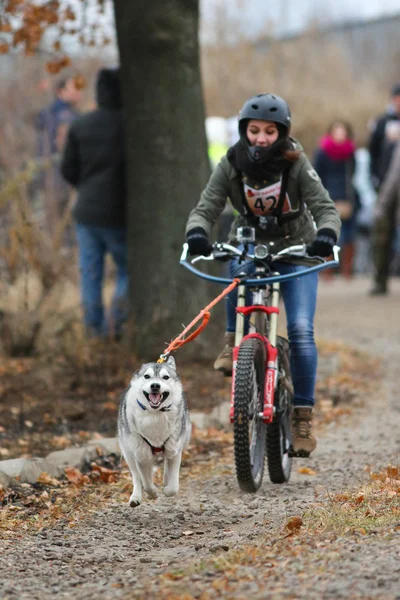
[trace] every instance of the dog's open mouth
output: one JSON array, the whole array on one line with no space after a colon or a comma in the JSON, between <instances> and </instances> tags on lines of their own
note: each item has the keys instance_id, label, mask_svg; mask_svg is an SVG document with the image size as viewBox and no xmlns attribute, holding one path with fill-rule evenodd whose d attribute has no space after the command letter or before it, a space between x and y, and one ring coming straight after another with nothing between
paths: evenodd
<instances>
[{"instance_id":1,"label":"dog's open mouth","mask_svg":"<svg viewBox=\"0 0 400 600\"><path fill-rule=\"evenodd\" d=\"M144 394L149 403L152 408L158 408L166 399L169 395L169 392L159 393L148 393L144 391L143 392Z\"/></svg>"}]
</instances>

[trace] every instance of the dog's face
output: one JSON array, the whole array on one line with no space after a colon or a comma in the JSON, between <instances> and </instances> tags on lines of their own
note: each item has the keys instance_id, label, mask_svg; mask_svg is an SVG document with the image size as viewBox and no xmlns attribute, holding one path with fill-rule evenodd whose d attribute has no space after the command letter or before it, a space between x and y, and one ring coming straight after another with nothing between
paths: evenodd
<instances>
[{"instance_id":1,"label":"dog's face","mask_svg":"<svg viewBox=\"0 0 400 600\"><path fill-rule=\"evenodd\" d=\"M150 363L143 365L139 371L133 377L131 383L139 392L149 408L153 410L159 410L163 407L166 400L168 399L168 406L181 396L182 390L180 379L176 371L175 360L170 356L166 363Z\"/></svg>"}]
</instances>

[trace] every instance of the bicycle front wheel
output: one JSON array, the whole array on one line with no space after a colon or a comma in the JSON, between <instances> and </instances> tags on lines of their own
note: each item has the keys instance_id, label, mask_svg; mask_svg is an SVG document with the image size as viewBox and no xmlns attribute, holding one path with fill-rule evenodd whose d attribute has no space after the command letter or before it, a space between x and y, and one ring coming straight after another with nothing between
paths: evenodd
<instances>
[{"instance_id":1,"label":"bicycle front wheel","mask_svg":"<svg viewBox=\"0 0 400 600\"><path fill-rule=\"evenodd\" d=\"M243 341L240 346L235 374L234 395L234 449L237 480L242 491L253 493L257 491L261 485L263 476L266 438L266 427L262 418L264 391L265 369L265 350L262 341L256 338L251 338Z\"/></svg>"}]
</instances>

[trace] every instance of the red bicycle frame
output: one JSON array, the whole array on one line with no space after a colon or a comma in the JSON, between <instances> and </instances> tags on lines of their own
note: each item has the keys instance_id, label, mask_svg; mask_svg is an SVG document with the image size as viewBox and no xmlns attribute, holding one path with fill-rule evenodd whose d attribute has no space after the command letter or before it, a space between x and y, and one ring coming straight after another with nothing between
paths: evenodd
<instances>
[{"instance_id":1,"label":"red bicycle frame","mask_svg":"<svg viewBox=\"0 0 400 600\"><path fill-rule=\"evenodd\" d=\"M277 381L278 361L278 352L276 346L276 334L277 318L280 311L277 305L279 301L279 283L274 283L272 287L272 306L257 305L247 306L238 306L236 309L237 314L241 315L241 319L242 325L236 333L235 346L233 350L233 361L232 382L230 412L230 422L234 423L234 403L235 381L236 368L240 345L244 340L254 338L260 339L263 344L265 351L265 379L264 388L263 411L262 416L263 422L267 424L272 422L274 417L274 400ZM269 338L255 331L243 336L243 327L244 317L249 316L257 312L261 312L267 315L270 319ZM238 296L239 300L238 305L243 297L239 290Z\"/></svg>"}]
</instances>

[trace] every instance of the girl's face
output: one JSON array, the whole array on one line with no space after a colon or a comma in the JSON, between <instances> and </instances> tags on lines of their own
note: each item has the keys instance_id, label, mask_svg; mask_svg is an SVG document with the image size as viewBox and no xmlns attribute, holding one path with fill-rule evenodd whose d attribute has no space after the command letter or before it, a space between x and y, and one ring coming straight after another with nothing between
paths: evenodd
<instances>
[{"instance_id":1,"label":"girl's face","mask_svg":"<svg viewBox=\"0 0 400 600\"><path fill-rule=\"evenodd\" d=\"M251 146L269 147L278 139L279 133L278 129L275 123L273 122L261 120L250 120L247 126L246 134Z\"/></svg>"},{"instance_id":2,"label":"girl's face","mask_svg":"<svg viewBox=\"0 0 400 600\"><path fill-rule=\"evenodd\" d=\"M348 137L347 131L344 125L340 123L338 123L333 126L331 135L334 140L338 143L342 143L346 141Z\"/></svg>"}]
</instances>

